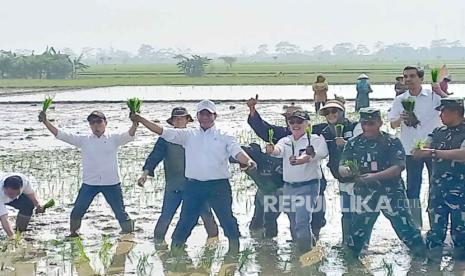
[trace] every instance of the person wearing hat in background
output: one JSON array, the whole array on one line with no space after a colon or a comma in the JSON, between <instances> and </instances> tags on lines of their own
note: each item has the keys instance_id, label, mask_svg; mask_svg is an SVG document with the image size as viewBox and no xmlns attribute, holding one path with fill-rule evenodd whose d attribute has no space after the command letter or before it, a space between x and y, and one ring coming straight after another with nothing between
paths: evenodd
<instances>
[{"instance_id":1,"label":"person wearing hat in background","mask_svg":"<svg viewBox=\"0 0 465 276\"><path fill-rule=\"evenodd\" d=\"M310 126L310 116L304 111L296 109L288 119L288 123L292 134L280 139L276 145L269 143L266 147L266 152L271 155L283 159L283 178L284 182L283 195L283 206L289 206L291 210L286 210L286 212L294 213L291 223L295 237L294 241L298 249L302 254L308 251L313 247L313 235L311 227L312 213L317 206L320 188L320 179L322 178L321 161L328 155L328 151L325 140L322 136L314 134L306 135L306 128ZM320 203L320 208L324 207Z\"/></svg>"},{"instance_id":2,"label":"person wearing hat in background","mask_svg":"<svg viewBox=\"0 0 465 276\"><path fill-rule=\"evenodd\" d=\"M294 111L301 110L301 107L294 104L289 105L284 107L285 112L281 114L285 117L286 126L281 126L273 125L265 121L260 115L256 109L256 105L258 102L258 94L255 98L251 98L247 101L247 105L249 108L249 114L247 122L258 137L269 144L269 130L273 130L273 143L276 144L281 139L292 134L290 127L288 124L288 120ZM254 210L254 215L250 224L250 229L258 229L263 227L263 216L265 216L265 224L272 225L277 228L276 218L277 220L279 213L274 216L267 216L264 212L264 207L260 198L261 194L258 192L254 202L255 207ZM325 215L325 208L320 208L312 213L313 217L311 222L313 234L315 239L318 239L320 231L326 224ZM319 194L322 199L324 203L324 192L326 188L326 179L321 169L322 176L320 183L320 189ZM291 234L294 239L294 235L292 227L291 229ZM315 133L315 128L311 133L320 135L320 133ZM292 216L292 213L288 213L287 216ZM266 226L264 231L267 231Z\"/></svg>"},{"instance_id":3,"label":"person wearing hat in background","mask_svg":"<svg viewBox=\"0 0 465 276\"><path fill-rule=\"evenodd\" d=\"M446 75L440 83L439 83L441 91L448 95L445 96L449 96L453 94L453 93L448 91L448 83L452 80L450 76L451 75Z\"/></svg>"},{"instance_id":4,"label":"person wearing hat in background","mask_svg":"<svg viewBox=\"0 0 465 276\"><path fill-rule=\"evenodd\" d=\"M400 139L405 150L406 154L407 190L407 196L409 200L410 206L415 223L421 228L422 226L422 210L420 202L420 195L422 183L422 176L424 165L426 165L430 177L431 174L431 160L425 159L414 159L411 152L415 147L416 142L425 140L433 130L441 125L440 117L436 107L440 105L441 97L429 90L422 87L422 83L424 75L424 71L418 67L410 66L406 66L403 71L405 82L409 89L408 91L395 98L388 113L388 119L392 128L395 129L400 127ZM417 125L410 124L411 120L409 115L404 109L402 102L406 100L415 100L414 113L420 123Z\"/></svg>"},{"instance_id":5,"label":"person wearing hat in background","mask_svg":"<svg viewBox=\"0 0 465 276\"><path fill-rule=\"evenodd\" d=\"M187 180L185 177L185 155L184 148L180 145L171 143L160 137L157 141L152 151L146 160L143 169L143 173L138 181L138 185L142 187L146 181L148 176L154 176L154 171L158 164L163 160L166 183L161 213L156 224L154 232L154 239L157 241L163 241L173 217L181 203L183 193ZM177 107L172 110L171 116L166 122L177 129L185 129L188 123L193 121L191 116L184 107ZM218 237L218 227L209 206L206 203L200 214L209 238Z\"/></svg>"},{"instance_id":6,"label":"person wearing hat in background","mask_svg":"<svg viewBox=\"0 0 465 276\"><path fill-rule=\"evenodd\" d=\"M365 74L361 74L357 79L356 86L357 94L356 98L355 111L358 112L361 108L368 107L370 106L369 94L373 92L373 91L369 82L368 83L369 77Z\"/></svg>"},{"instance_id":7,"label":"person wearing hat in background","mask_svg":"<svg viewBox=\"0 0 465 276\"><path fill-rule=\"evenodd\" d=\"M107 120L104 114L99 111L93 111L87 118L92 134L71 134L56 128L47 118L45 112L41 111L39 115L39 119L56 138L62 141L75 146L81 150L82 166L82 178L83 182L70 215L70 237L74 237L79 236L77 232L80 228L82 219L96 195L101 192L113 211L119 223L123 233L131 233L134 229L134 223L125 210L120 180L118 172L118 148L134 140L135 134L138 124L134 121L128 131L118 134L106 133Z\"/></svg>"},{"instance_id":8,"label":"person wearing hat in background","mask_svg":"<svg viewBox=\"0 0 465 276\"><path fill-rule=\"evenodd\" d=\"M235 138L216 128L215 123L217 116L217 110L215 104L208 100L203 100L197 104L197 118L200 124L198 128L192 129L181 129L165 128L144 118L138 114L131 114L131 119L135 122L139 122L168 142L182 145L185 150L185 176L187 180L183 194L183 201L180 218L172 236L171 248L183 248L187 239L190 235L192 230L197 223L200 213L207 202L213 209L229 241L229 253L234 254L238 253L240 234L237 221L232 212L232 194L230 185L229 156L233 157L244 166L243 170L256 168L256 164L241 148Z\"/></svg>"},{"instance_id":9,"label":"person wearing hat in background","mask_svg":"<svg viewBox=\"0 0 465 276\"><path fill-rule=\"evenodd\" d=\"M425 147L422 149L416 149L412 151L415 158L425 158L432 159L433 163L433 171L429 191L428 210L431 223L431 228L427 234L427 244L429 251L429 258L434 262L441 262L444 242L446 236L450 215L451 227L451 235L454 245L455 257L463 261L465 258L465 134L464 103L463 99L454 99L450 98L441 100L441 104L437 109L441 111L441 118L444 125L434 130L425 142Z\"/></svg>"},{"instance_id":10,"label":"person wearing hat in background","mask_svg":"<svg viewBox=\"0 0 465 276\"><path fill-rule=\"evenodd\" d=\"M325 75L319 74L317 77L315 82L313 83L312 88L314 92L314 97L315 111L317 114L319 110L322 105L324 106L327 100L328 85L324 76Z\"/></svg>"},{"instance_id":11,"label":"person wearing hat in background","mask_svg":"<svg viewBox=\"0 0 465 276\"><path fill-rule=\"evenodd\" d=\"M345 112L344 103L338 100L329 100L323 108L321 108L319 114L325 117L327 122L319 124L313 126L314 133L321 135L325 138L329 153L329 160L327 165L335 179L336 179L340 182L348 181L340 176L338 171L340 158L343 149L348 140L362 133L362 130L358 122L353 122L344 117ZM343 244L346 244L350 231L351 220L350 203L350 197L346 190L344 192L344 185L339 185L340 189L342 216L341 220L342 224Z\"/></svg>"},{"instance_id":12,"label":"person wearing hat in background","mask_svg":"<svg viewBox=\"0 0 465 276\"><path fill-rule=\"evenodd\" d=\"M380 110L373 108L362 108L360 112L360 122L362 126L363 133L348 141L344 148L340 162L339 173L342 177L353 178L353 193L357 198L356 202L366 203L355 207L352 217L351 234L347 245L351 252L357 257L361 252L368 244L370 235L381 210L390 222L398 236L410 249L413 254L420 255L425 254L425 246L419 229L415 225L406 201L405 189L401 174L405 167L405 152L399 139L381 130L382 122ZM349 166L347 161L355 162L358 172L353 166Z\"/></svg>"},{"instance_id":13,"label":"person wearing hat in background","mask_svg":"<svg viewBox=\"0 0 465 276\"><path fill-rule=\"evenodd\" d=\"M396 82L394 87L396 94L396 96L398 96L402 94L407 91L408 91L408 87L406 86L404 82L404 78L403 75L401 75L396 77Z\"/></svg>"},{"instance_id":14,"label":"person wearing hat in background","mask_svg":"<svg viewBox=\"0 0 465 276\"><path fill-rule=\"evenodd\" d=\"M44 212L44 207L40 205L32 188L31 181L24 174L18 173L0 173L0 190L2 191L0 195L0 219L2 227L10 239L14 238L14 232L8 220L8 212L6 205L13 207L19 210L16 220L16 230L20 232L25 232L32 216L34 208L36 208L36 214Z\"/></svg>"}]
</instances>

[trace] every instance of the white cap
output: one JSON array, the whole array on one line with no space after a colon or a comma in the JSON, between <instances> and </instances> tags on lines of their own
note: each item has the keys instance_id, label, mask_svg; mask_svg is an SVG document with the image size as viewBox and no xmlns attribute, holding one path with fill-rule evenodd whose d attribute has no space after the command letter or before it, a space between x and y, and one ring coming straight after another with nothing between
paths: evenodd
<instances>
[{"instance_id":1,"label":"white cap","mask_svg":"<svg viewBox=\"0 0 465 276\"><path fill-rule=\"evenodd\" d=\"M202 100L202 101L198 103L197 108L197 113L202 111L203 110L207 110L212 113L216 113L216 107L214 103L212 101L208 100Z\"/></svg>"}]
</instances>

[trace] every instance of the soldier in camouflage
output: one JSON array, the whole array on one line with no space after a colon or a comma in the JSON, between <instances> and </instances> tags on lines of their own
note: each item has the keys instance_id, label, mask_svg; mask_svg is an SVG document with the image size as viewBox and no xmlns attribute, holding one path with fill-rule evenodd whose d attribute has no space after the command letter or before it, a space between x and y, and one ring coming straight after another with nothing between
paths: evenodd
<instances>
[{"instance_id":1,"label":"soldier in camouflage","mask_svg":"<svg viewBox=\"0 0 465 276\"><path fill-rule=\"evenodd\" d=\"M415 228L406 197L405 187L400 174L405 169L405 153L400 140L380 130L382 123L380 109L364 108L360 110L360 122L362 126L363 133L348 141L344 148L341 158L339 172L342 177L353 177L353 192L355 201L352 205L354 212L352 216L351 234L347 246L354 255L358 256L364 247L368 245L370 235L380 211L389 219L399 237L410 249L413 254L423 256L426 248L419 229Z\"/></svg>"},{"instance_id":2,"label":"soldier in camouflage","mask_svg":"<svg viewBox=\"0 0 465 276\"><path fill-rule=\"evenodd\" d=\"M432 158L433 162L433 169L432 180L430 184L428 210L431 223L431 228L427 235L427 244L429 251L429 259L432 261L440 261L442 256L442 248L446 235L450 215L451 223L451 234L455 250L455 257L462 259L465 257L465 136L464 103L463 99L455 99L449 98L441 100L441 104L437 109L441 111L441 119L444 125L434 130L425 143L426 148L416 149L412 152L415 158Z\"/></svg>"}]
</instances>

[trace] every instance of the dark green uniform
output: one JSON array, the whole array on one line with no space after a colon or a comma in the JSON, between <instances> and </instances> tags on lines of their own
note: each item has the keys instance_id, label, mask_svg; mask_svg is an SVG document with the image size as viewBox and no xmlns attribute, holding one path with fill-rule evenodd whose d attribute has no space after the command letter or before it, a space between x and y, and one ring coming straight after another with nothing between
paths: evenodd
<instances>
[{"instance_id":1,"label":"dark green uniform","mask_svg":"<svg viewBox=\"0 0 465 276\"><path fill-rule=\"evenodd\" d=\"M394 178L368 183L358 180L354 180L354 187L355 201L352 206L354 211L352 218L351 234L348 242L348 246L354 253L358 255L364 247L368 245L370 234L381 210L387 219L389 219L398 236L409 248L415 252L425 251L425 246L419 229L415 228L407 202L405 188L400 174ZM348 141L343 151L340 164L343 165L348 159L356 162L359 168L360 174L381 172L395 165L405 168L405 153L402 145L399 139L394 137L387 133L381 132L378 137L369 139L360 135ZM361 122L380 119L380 111L372 108L365 108L360 110L360 114Z\"/></svg>"},{"instance_id":2,"label":"dark green uniform","mask_svg":"<svg viewBox=\"0 0 465 276\"><path fill-rule=\"evenodd\" d=\"M429 249L438 248L443 253L441 249L445 238L450 215L451 225L451 234L455 249L465 251L465 163L452 160L446 160L437 158L433 158L433 173L430 188L428 210L431 223L431 229L427 234L427 244ZM465 148L465 121L459 125L454 127L443 126L434 130L429 139L431 143L430 148L441 150L447 150ZM447 102L451 101L451 98L446 101L442 101L441 107L447 106Z\"/></svg>"}]
</instances>

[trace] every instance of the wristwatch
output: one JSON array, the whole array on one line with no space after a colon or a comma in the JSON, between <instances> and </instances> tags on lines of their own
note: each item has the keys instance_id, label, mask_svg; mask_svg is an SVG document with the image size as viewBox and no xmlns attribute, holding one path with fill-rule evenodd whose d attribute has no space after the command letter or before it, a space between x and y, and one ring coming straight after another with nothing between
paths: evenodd
<instances>
[{"instance_id":1,"label":"wristwatch","mask_svg":"<svg viewBox=\"0 0 465 276\"><path fill-rule=\"evenodd\" d=\"M431 154L432 158L436 158L437 156L436 149L432 149L431 152Z\"/></svg>"}]
</instances>

